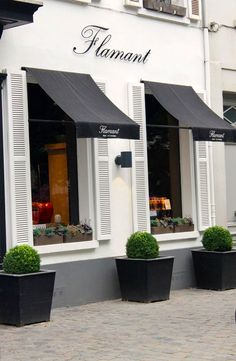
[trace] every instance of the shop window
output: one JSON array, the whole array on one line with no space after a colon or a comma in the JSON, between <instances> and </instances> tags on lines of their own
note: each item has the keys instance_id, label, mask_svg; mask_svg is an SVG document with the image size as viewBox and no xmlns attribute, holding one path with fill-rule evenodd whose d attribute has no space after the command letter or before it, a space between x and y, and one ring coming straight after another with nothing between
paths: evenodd
<instances>
[{"instance_id":1,"label":"shop window","mask_svg":"<svg viewBox=\"0 0 236 361\"><path fill-rule=\"evenodd\" d=\"M189 215L183 214L182 199L182 185L181 178L179 132L177 121L164 109L152 95L146 94L145 98L146 110L146 123L147 145L148 168L149 198L150 214L151 228L153 233L167 233L181 231L190 231L194 229L192 219Z\"/></svg>"},{"instance_id":2,"label":"shop window","mask_svg":"<svg viewBox=\"0 0 236 361\"><path fill-rule=\"evenodd\" d=\"M235 169L236 145L233 143L225 143L225 151L226 173L226 191L227 213L227 217L228 225L235 227L236 221L236 206L235 208L236 196L235 190L236 174ZM224 97L223 116L226 121L235 126L236 124L236 94L232 93L228 94L224 92Z\"/></svg>"},{"instance_id":3,"label":"shop window","mask_svg":"<svg viewBox=\"0 0 236 361\"><path fill-rule=\"evenodd\" d=\"M87 174L87 162L80 163L79 152L84 153L88 151L86 142L83 140L77 142L75 126L73 122L53 101L42 89L38 84L28 84L29 124L30 152L31 174L32 207L32 211L34 230L34 244L39 245L90 240L92 239L92 230L89 224L89 215L85 210L79 208L79 195L78 188L81 194L88 193L87 182L84 180L78 184L78 171ZM84 155L80 157L84 161Z\"/></svg>"}]
</instances>

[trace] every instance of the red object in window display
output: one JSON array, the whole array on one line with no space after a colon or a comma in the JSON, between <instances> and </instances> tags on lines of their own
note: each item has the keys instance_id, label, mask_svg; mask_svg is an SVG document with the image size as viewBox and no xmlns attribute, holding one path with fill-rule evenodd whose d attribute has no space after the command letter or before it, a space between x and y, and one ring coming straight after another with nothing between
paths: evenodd
<instances>
[{"instance_id":1,"label":"red object in window display","mask_svg":"<svg viewBox=\"0 0 236 361\"><path fill-rule=\"evenodd\" d=\"M39 219L35 219L34 218L34 210L33 213L33 223L36 224L41 223L39 224L50 223L51 221L51 220L53 212L53 206L51 202L33 202L32 207L33 205L33 209L35 209L37 208L39 212ZM34 223L34 220L36 221L38 220L38 223ZM36 218L36 213L35 216Z\"/></svg>"},{"instance_id":2,"label":"red object in window display","mask_svg":"<svg viewBox=\"0 0 236 361\"><path fill-rule=\"evenodd\" d=\"M32 213L33 225L38 224L39 224L39 216L40 212L38 207L37 206L33 206L32 209Z\"/></svg>"}]
</instances>

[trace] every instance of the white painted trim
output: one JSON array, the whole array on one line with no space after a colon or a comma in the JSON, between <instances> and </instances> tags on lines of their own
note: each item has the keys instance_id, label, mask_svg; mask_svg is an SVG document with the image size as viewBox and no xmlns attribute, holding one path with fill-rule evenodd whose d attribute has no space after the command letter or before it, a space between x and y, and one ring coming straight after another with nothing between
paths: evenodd
<instances>
[{"instance_id":1,"label":"white painted trim","mask_svg":"<svg viewBox=\"0 0 236 361\"><path fill-rule=\"evenodd\" d=\"M204 230L210 226L211 226L211 213L212 207L211 200L210 179L209 156L209 151L208 142L203 142L195 141L195 158L196 180L196 187L198 220L198 224L199 230ZM201 166L205 165L205 169Z\"/></svg>"},{"instance_id":2,"label":"white painted trim","mask_svg":"<svg viewBox=\"0 0 236 361\"><path fill-rule=\"evenodd\" d=\"M84 250L95 249L99 247L99 242L95 240L91 241L78 242L68 243L64 243L53 245L38 246L34 247L38 252L41 255L45 255L47 254L52 255L56 253L63 253L77 251Z\"/></svg>"},{"instance_id":3,"label":"white painted trim","mask_svg":"<svg viewBox=\"0 0 236 361\"><path fill-rule=\"evenodd\" d=\"M197 231L190 231L192 232L187 232L171 233L167 234L153 235L157 240L159 243L172 241L171 242L182 240L184 240L197 239L200 235L201 234Z\"/></svg>"},{"instance_id":4,"label":"white painted trim","mask_svg":"<svg viewBox=\"0 0 236 361\"><path fill-rule=\"evenodd\" d=\"M134 140L131 145L131 149L133 157L133 164L131 173L132 177L132 193L133 215L133 231L141 230L150 231L150 219L149 200L148 177L147 154L146 120L145 111L145 91L143 83L128 83L128 112L130 117L140 125L140 140ZM138 164L142 166L143 170L143 183L138 188L137 170L139 170ZM139 195L141 194L142 186L145 192L144 197L144 201L142 207L142 215L138 210L140 210L142 199ZM140 93L140 103L137 107L137 101L138 97L137 90L135 92L135 88L139 89ZM140 148L142 150L140 153ZM141 190L139 189L141 186Z\"/></svg>"},{"instance_id":5,"label":"white painted trim","mask_svg":"<svg viewBox=\"0 0 236 361\"><path fill-rule=\"evenodd\" d=\"M194 156L193 141L192 132L190 129L187 134L186 130L180 130L179 132L180 166L181 189L182 209L182 213L184 218L189 216L193 219L193 223L196 225L197 224L196 205L195 176L194 163Z\"/></svg>"},{"instance_id":6,"label":"white painted trim","mask_svg":"<svg viewBox=\"0 0 236 361\"><path fill-rule=\"evenodd\" d=\"M6 216L6 235L8 248L23 243L27 243L33 246L32 208L31 191L30 163L29 144L28 117L28 105L27 90L26 75L25 71L17 70L13 71L8 69L6 70L7 76L3 94L4 102L4 119L3 123L4 145L5 180L5 189L6 209L8 209ZM23 177L25 184L24 192L20 194L20 199L16 184L19 190L20 181L17 177L20 168L21 176L24 168L25 170ZM18 134L23 138L20 143L20 153L14 153L14 149L19 141ZM25 216L22 216L22 208L19 209L19 204L24 205L24 212ZM20 114L18 109L14 111L13 109L16 104L20 109ZM20 104L16 100L16 93ZM22 168L21 162L24 163L24 167ZM16 113L18 118L16 120Z\"/></svg>"}]
</instances>

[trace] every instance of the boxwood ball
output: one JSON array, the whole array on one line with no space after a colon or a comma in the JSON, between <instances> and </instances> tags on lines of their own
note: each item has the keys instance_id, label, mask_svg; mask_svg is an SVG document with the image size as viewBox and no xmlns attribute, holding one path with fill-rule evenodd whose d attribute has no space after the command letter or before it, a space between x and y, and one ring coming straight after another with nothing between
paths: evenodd
<instances>
[{"instance_id":1,"label":"boxwood ball","mask_svg":"<svg viewBox=\"0 0 236 361\"><path fill-rule=\"evenodd\" d=\"M126 253L128 258L132 258L149 259L158 257L159 253L159 246L157 242L157 241L153 235L147 232L143 232L140 231L133 233L128 239L126 246Z\"/></svg>"}]
</instances>

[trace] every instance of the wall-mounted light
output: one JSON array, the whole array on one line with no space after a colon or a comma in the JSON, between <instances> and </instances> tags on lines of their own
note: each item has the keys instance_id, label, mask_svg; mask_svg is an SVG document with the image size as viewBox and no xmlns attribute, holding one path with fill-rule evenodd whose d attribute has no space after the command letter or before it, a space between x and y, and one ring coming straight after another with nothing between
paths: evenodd
<instances>
[{"instance_id":1,"label":"wall-mounted light","mask_svg":"<svg viewBox=\"0 0 236 361\"><path fill-rule=\"evenodd\" d=\"M115 164L122 167L123 168L132 168L132 153L129 151L125 151L121 152L121 155L117 156L115 159Z\"/></svg>"},{"instance_id":2,"label":"wall-mounted light","mask_svg":"<svg viewBox=\"0 0 236 361\"><path fill-rule=\"evenodd\" d=\"M219 30L220 26L219 24L213 21L209 23L208 28L210 32L217 32Z\"/></svg>"}]
</instances>

